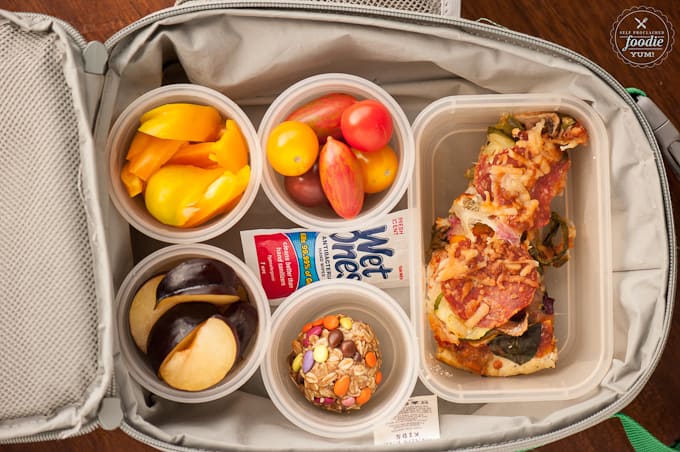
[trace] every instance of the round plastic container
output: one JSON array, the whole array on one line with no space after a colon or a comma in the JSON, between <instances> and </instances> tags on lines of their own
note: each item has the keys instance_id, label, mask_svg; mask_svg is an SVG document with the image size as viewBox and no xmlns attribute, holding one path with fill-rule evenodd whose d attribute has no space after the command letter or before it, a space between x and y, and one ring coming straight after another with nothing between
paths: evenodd
<instances>
[{"instance_id":1,"label":"round plastic container","mask_svg":"<svg viewBox=\"0 0 680 452\"><path fill-rule=\"evenodd\" d=\"M131 270L124 280L116 296L117 316L117 331L122 359L134 380L152 393L169 400L186 403L199 403L211 401L225 396L239 389L255 372L263 359L269 339L271 316L266 296L257 278L246 265L230 253L210 245L200 244L180 244L162 248L143 259ZM243 354L243 358L237 362L221 382L205 390L193 392L176 389L168 385L155 374L146 355L137 347L130 333L129 316L129 307L137 291L147 280L170 269L183 261L197 257L211 258L224 262L234 270L244 286L251 304L256 307L258 316L257 330Z\"/></svg>"},{"instance_id":2,"label":"round plastic container","mask_svg":"<svg viewBox=\"0 0 680 452\"><path fill-rule=\"evenodd\" d=\"M263 116L258 132L264 163L262 184L266 194L274 206L289 219L297 224L313 230L327 232L344 232L354 230L379 218L393 209L405 193L412 175L415 158L415 146L410 123L398 103L381 87L361 77L340 73L329 73L314 76L301 80L288 88L277 97ZM332 93L342 93L351 95L360 100L373 99L382 103L391 113L393 124L393 133L390 145L398 155L399 165L395 180L389 188L379 193L366 195L362 211L353 219L345 219L336 214L329 205L311 208L301 206L291 199L284 187L284 177L275 171L266 160L266 143L273 129L282 122L297 108L317 98Z\"/></svg>"},{"instance_id":3,"label":"round plastic container","mask_svg":"<svg viewBox=\"0 0 680 452\"><path fill-rule=\"evenodd\" d=\"M274 313L270 345L261 368L265 387L272 401L285 417L303 430L326 438L344 438L370 433L375 427L392 419L406 403L414 388L418 376L415 336L407 316L398 303L383 291L363 282L351 280L325 280L307 286L297 291L283 302ZM336 313L347 315L370 325L379 341L383 360L381 370L384 376L378 388L369 401L358 410L342 413L328 411L314 405L308 401L290 378L288 356L291 351L291 343L305 323L325 315Z\"/></svg>"},{"instance_id":4,"label":"round plastic container","mask_svg":"<svg viewBox=\"0 0 680 452\"><path fill-rule=\"evenodd\" d=\"M243 217L255 199L261 182L263 162L256 131L250 120L237 104L219 92L203 86L190 84L173 84L160 87L144 94L131 103L120 115L111 129L106 146L109 180L109 192L114 205L127 222L141 232L152 238L170 243L191 243L205 241L223 233L229 229ZM142 194L132 198L128 195L120 175L129 146L139 125L139 119L145 112L164 104L178 102L213 106L220 112L224 120L233 119L238 125L247 143L249 150L250 179L241 199L232 209L198 226L190 228L181 228L164 224L153 217L146 209Z\"/></svg>"}]
</instances>

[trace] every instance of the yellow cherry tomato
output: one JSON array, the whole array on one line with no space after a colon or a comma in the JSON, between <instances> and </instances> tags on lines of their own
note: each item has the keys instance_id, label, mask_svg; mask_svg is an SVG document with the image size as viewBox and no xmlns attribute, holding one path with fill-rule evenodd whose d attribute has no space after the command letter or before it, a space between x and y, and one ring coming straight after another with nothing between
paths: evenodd
<instances>
[{"instance_id":1,"label":"yellow cherry tomato","mask_svg":"<svg viewBox=\"0 0 680 452\"><path fill-rule=\"evenodd\" d=\"M393 182L396 176L399 165L398 157L395 151L388 145L375 151L369 152L364 152L354 149L353 150L359 161L362 171L364 183L364 192L368 194L377 193L387 189Z\"/></svg>"},{"instance_id":2,"label":"yellow cherry tomato","mask_svg":"<svg viewBox=\"0 0 680 452\"><path fill-rule=\"evenodd\" d=\"M276 126L272 131L268 138L266 150L268 160L273 169L284 176L299 176L308 171L316 161L319 151L319 145L317 136L311 127L304 123L296 121L285 121Z\"/></svg>"}]
</instances>

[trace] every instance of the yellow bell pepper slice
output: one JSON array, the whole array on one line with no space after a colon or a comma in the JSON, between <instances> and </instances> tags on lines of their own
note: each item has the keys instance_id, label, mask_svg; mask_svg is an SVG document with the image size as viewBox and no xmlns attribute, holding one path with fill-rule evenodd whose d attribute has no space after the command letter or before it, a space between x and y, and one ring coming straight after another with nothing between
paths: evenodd
<instances>
[{"instance_id":1,"label":"yellow bell pepper slice","mask_svg":"<svg viewBox=\"0 0 680 452\"><path fill-rule=\"evenodd\" d=\"M208 106L185 103L170 103L155 108L143 114L140 118L140 125L138 130L154 137L173 140L203 142L216 140L222 127L223 120L218 110L212 106Z\"/></svg>"},{"instance_id":2,"label":"yellow bell pepper slice","mask_svg":"<svg viewBox=\"0 0 680 452\"><path fill-rule=\"evenodd\" d=\"M210 185L196 205L198 210L191 217L182 227L192 227L197 226L234 207L234 201L240 198L248 184L250 176L250 167L247 164L235 173L231 171L227 170Z\"/></svg>"},{"instance_id":3,"label":"yellow bell pepper slice","mask_svg":"<svg viewBox=\"0 0 680 452\"><path fill-rule=\"evenodd\" d=\"M141 179L146 181L174 155L180 147L187 143L183 141L161 139L138 132L132 142L127 157L130 163L129 167L129 171Z\"/></svg>"},{"instance_id":4,"label":"yellow bell pepper slice","mask_svg":"<svg viewBox=\"0 0 680 452\"><path fill-rule=\"evenodd\" d=\"M212 183L224 173L224 169L204 169L188 165L165 165L153 174L148 181L144 196L146 208L152 216L162 223L174 226L183 226L199 209L198 204Z\"/></svg>"}]
</instances>

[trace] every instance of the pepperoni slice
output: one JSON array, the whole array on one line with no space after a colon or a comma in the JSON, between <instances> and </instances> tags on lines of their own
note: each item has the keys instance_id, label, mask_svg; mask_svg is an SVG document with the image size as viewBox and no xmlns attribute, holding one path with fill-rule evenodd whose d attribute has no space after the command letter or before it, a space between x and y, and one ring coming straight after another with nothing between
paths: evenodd
<instances>
[{"instance_id":1,"label":"pepperoni slice","mask_svg":"<svg viewBox=\"0 0 680 452\"><path fill-rule=\"evenodd\" d=\"M474 250L477 254L476 258L464 260L468 270L464 275L442 282L442 288L445 298L455 313L464 321L474 317L483 302L489 307L488 312L475 326L486 328L493 328L504 324L515 314L530 304L539 285L539 276L535 262L523 244L514 245L506 241L489 237L484 239L479 237L474 243L469 240L460 241L453 256L449 255L449 259L463 259L471 253L465 250Z\"/></svg>"}]
</instances>

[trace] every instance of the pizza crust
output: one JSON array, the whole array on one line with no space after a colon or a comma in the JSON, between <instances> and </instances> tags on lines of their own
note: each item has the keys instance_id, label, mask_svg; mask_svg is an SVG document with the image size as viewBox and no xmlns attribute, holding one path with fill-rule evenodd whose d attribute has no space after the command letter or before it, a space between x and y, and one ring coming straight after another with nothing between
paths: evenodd
<instances>
[{"instance_id":1,"label":"pizza crust","mask_svg":"<svg viewBox=\"0 0 680 452\"><path fill-rule=\"evenodd\" d=\"M552 352L539 358L534 357L529 361L521 365L503 357L494 355L494 358L487 363L481 370L480 375L489 376L505 377L523 374L531 374L541 370L555 367L557 359L557 351ZM437 359L447 364L457 368L470 371L471 369L465 368L458 359L457 354L449 348L438 346L436 356ZM501 364L499 368L494 367L495 362Z\"/></svg>"}]
</instances>

